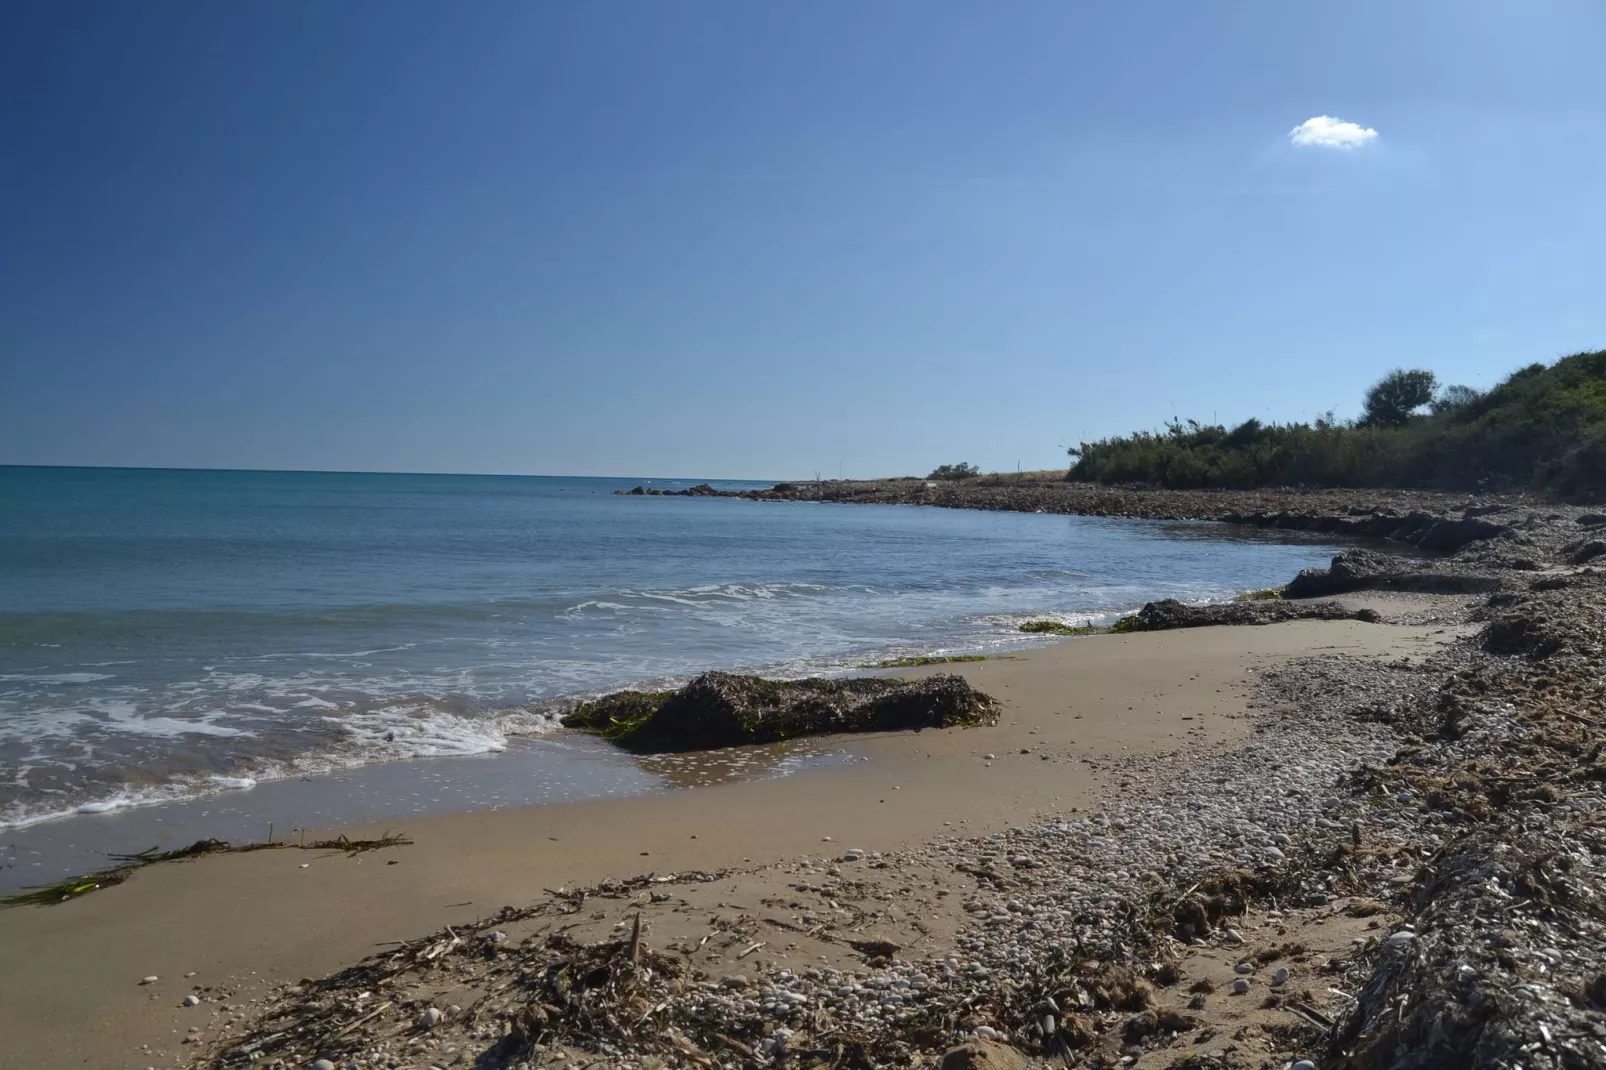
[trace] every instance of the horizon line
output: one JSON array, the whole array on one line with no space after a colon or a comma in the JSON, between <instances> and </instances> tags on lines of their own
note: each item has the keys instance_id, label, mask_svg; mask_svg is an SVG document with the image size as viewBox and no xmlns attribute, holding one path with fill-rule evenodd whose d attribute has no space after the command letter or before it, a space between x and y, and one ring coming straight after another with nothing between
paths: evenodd
<instances>
[{"instance_id":1,"label":"horizon line","mask_svg":"<svg viewBox=\"0 0 1606 1070\"><path fill-rule=\"evenodd\" d=\"M30 464L0 462L0 468L106 471L195 472L351 475L360 474L426 476L454 476L488 478L558 478L575 479L691 481L700 480L711 482L779 482L773 478L721 477L656 475L652 476L630 475L582 475L551 473L511 473L341 469L291 468L259 468L147 465Z\"/></svg>"}]
</instances>

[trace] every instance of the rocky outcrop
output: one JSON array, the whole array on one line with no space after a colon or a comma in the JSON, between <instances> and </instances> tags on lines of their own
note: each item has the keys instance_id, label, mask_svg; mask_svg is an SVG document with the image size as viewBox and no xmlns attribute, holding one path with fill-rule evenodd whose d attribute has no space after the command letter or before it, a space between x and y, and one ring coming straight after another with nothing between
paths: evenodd
<instances>
[{"instance_id":1,"label":"rocky outcrop","mask_svg":"<svg viewBox=\"0 0 1606 1070\"><path fill-rule=\"evenodd\" d=\"M1272 600L1200 605L1188 605L1172 599L1147 603L1135 616L1124 619L1118 627L1119 631L1151 631L1221 625L1263 625L1304 619L1327 620L1354 620L1372 623L1380 623L1380 615L1369 609L1351 609L1335 602L1299 603Z\"/></svg>"},{"instance_id":2,"label":"rocky outcrop","mask_svg":"<svg viewBox=\"0 0 1606 1070\"><path fill-rule=\"evenodd\" d=\"M954 674L938 674L915 681L881 678L776 680L708 671L675 692L622 692L580 705L562 720L567 727L595 731L628 750L647 753L674 752L778 741L808 735L996 724L998 703Z\"/></svg>"},{"instance_id":3,"label":"rocky outcrop","mask_svg":"<svg viewBox=\"0 0 1606 1070\"><path fill-rule=\"evenodd\" d=\"M666 490L659 488L648 488L643 485L628 489L617 489L611 492L615 495L636 496L735 497L739 496L736 492L719 490L708 483L702 483L680 490Z\"/></svg>"},{"instance_id":4,"label":"rocky outcrop","mask_svg":"<svg viewBox=\"0 0 1606 1070\"><path fill-rule=\"evenodd\" d=\"M1500 589L1506 581L1506 577L1481 571L1428 568L1391 554L1362 548L1334 555L1328 569L1303 569L1283 591L1285 597L1295 599L1318 598L1364 590L1379 590L1427 593L1484 593Z\"/></svg>"}]
</instances>

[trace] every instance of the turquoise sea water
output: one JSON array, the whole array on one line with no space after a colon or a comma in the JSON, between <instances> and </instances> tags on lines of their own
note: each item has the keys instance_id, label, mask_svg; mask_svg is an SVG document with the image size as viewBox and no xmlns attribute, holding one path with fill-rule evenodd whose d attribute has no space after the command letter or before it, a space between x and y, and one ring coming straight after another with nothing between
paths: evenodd
<instances>
[{"instance_id":1,"label":"turquoise sea water","mask_svg":"<svg viewBox=\"0 0 1606 1070\"><path fill-rule=\"evenodd\" d=\"M0 467L0 828L202 793L247 789L259 781L373 763L500 751L514 738L550 736L561 701L626 685L674 680L715 666L788 675L836 671L899 654L998 651L1033 644L1015 625L1046 613L1081 622L1137 606L1152 597L1221 598L1325 562L1334 547L1207 526L955 510L612 495L641 481L673 489L693 481Z\"/></svg>"}]
</instances>

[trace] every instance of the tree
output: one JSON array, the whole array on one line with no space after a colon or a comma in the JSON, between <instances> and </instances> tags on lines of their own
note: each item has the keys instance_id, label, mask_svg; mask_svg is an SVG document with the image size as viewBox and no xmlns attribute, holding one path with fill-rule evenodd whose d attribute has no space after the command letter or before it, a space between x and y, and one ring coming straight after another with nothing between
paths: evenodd
<instances>
[{"instance_id":1,"label":"tree","mask_svg":"<svg viewBox=\"0 0 1606 1070\"><path fill-rule=\"evenodd\" d=\"M1431 412L1435 415L1440 415L1466 406L1476 401L1483 396L1479 390L1463 385L1450 385L1445 387L1431 403Z\"/></svg>"},{"instance_id":2,"label":"tree","mask_svg":"<svg viewBox=\"0 0 1606 1070\"><path fill-rule=\"evenodd\" d=\"M968 478L979 475L979 467L968 463L942 465L935 469L927 478L931 480L954 480Z\"/></svg>"},{"instance_id":3,"label":"tree","mask_svg":"<svg viewBox=\"0 0 1606 1070\"><path fill-rule=\"evenodd\" d=\"M1433 402L1437 383L1436 376L1431 371L1394 369L1367 391L1362 426L1373 427L1398 427L1408 422L1414 411Z\"/></svg>"}]
</instances>

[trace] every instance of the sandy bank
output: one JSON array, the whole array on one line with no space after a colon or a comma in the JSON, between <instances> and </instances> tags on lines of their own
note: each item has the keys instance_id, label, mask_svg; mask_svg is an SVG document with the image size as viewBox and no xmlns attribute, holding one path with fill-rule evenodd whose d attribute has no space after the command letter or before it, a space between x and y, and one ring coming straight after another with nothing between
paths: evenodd
<instances>
[{"instance_id":1,"label":"sandy bank","mask_svg":"<svg viewBox=\"0 0 1606 1070\"><path fill-rule=\"evenodd\" d=\"M269 852L145 870L125 885L57 907L0 911L0 1066L181 1066L195 1049L180 1044L191 1026L211 1033L271 985L327 973L397 941L544 898L543 890L645 873L746 868L850 846L884 852L946 835L984 836L1042 813L1084 806L1111 781L1111 761L1127 755L1210 751L1241 743L1251 728L1246 702L1256 673L1289 657L1323 652L1388 656L1425 651L1447 636L1441 628L1300 621L1278 626L1083 638L999 661L950 666L1005 703L999 727L864 738L846 744L861 759L850 766L768 781L729 784L651 797L586 802L407 823L415 846L359 858ZM195 985L207 987L209 1002L189 1010L178 1004ZM759 970L785 952L761 948L745 964Z\"/></svg>"}]
</instances>

